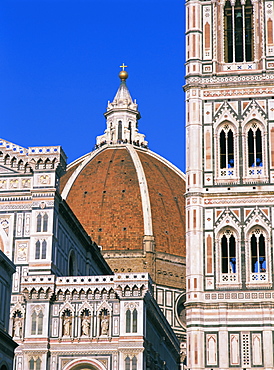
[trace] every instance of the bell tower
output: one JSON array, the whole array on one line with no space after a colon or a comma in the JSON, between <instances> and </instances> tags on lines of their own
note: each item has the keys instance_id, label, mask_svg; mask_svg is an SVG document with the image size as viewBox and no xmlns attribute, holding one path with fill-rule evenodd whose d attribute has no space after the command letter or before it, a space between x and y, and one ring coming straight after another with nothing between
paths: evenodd
<instances>
[{"instance_id":1,"label":"bell tower","mask_svg":"<svg viewBox=\"0 0 274 370\"><path fill-rule=\"evenodd\" d=\"M187 160L186 168L187 180L186 210L187 218L186 244L187 248L187 299L186 303L188 344L188 368L193 369L205 369L256 368L273 369L274 288L273 283L274 179L274 45L273 40L274 2L261 0L235 0L219 1L187 0L186 5L186 114Z\"/></svg>"}]
</instances>

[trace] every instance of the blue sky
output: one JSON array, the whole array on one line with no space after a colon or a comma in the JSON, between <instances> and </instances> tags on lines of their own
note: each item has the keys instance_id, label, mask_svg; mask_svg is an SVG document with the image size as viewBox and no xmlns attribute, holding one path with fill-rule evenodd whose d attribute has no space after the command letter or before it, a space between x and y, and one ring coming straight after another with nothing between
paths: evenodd
<instances>
[{"instance_id":1,"label":"blue sky","mask_svg":"<svg viewBox=\"0 0 274 370\"><path fill-rule=\"evenodd\" d=\"M150 148L166 158L183 170L185 169L184 98L182 87L184 83L184 24L184 0L1 0L0 5L0 122L1 132L0 137L23 146L62 145L68 157L68 163L93 149L96 136L102 134L105 128L105 120L104 115L108 100L112 100L119 85L119 66L124 62L128 67L129 76L127 84L133 98L137 100L142 117L139 123L139 130L146 135Z\"/></svg>"}]
</instances>

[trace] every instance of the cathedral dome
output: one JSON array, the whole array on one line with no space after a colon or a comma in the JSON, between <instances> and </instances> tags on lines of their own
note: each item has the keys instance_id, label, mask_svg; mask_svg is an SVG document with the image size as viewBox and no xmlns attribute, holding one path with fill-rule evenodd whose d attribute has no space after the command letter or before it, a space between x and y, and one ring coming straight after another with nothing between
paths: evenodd
<instances>
[{"instance_id":1,"label":"cathedral dome","mask_svg":"<svg viewBox=\"0 0 274 370\"><path fill-rule=\"evenodd\" d=\"M184 204L185 182L183 173L170 163L158 155L148 149L127 144L105 144L100 148L82 157L71 164L61 180L62 194L91 238L106 251L139 250L143 248L144 237L153 237L155 241L155 251L181 256L185 256L185 217Z\"/></svg>"},{"instance_id":2,"label":"cathedral dome","mask_svg":"<svg viewBox=\"0 0 274 370\"><path fill-rule=\"evenodd\" d=\"M61 179L61 188L62 196L67 202L93 241L102 247L102 253L111 267L116 272L145 271L149 272L153 280L158 283L180 288L184 285L185 253L185 175L177 168L165 159L148 149L148 144L143 134L138 132L138 121L141 117L135 100L133 101L127 87L124 77L120 76L121 84L112 102L108 102L107 110L105 114L107 127L103 135L97 137L97 142L95 150L78 159L69 165L66 173Z\"/></svg>"}]
</instances>

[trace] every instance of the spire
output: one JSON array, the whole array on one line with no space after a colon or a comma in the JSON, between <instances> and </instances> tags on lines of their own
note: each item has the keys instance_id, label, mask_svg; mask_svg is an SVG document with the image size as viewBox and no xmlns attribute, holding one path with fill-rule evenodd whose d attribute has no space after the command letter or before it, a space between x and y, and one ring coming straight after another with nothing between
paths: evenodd
<instances>
[{"instance_id":1,"label":"spire","mask_svg":"<svg viewBox=\"0 0 274 370\"><path fill-rule=\"evenodd\" d=\"M126 84L126 79L128 78L128 74L126 70L125 72L125 68L127 67L123 62L123 65L119 67L122 68L122 69L119 74L119 78L121 79L121 82L113 101L112 104L116 105L123 104L127 105L131 103L133 103L132 98Z\"/></svg>"},{"instance_id":2,"label":"spire","mask_svg":"<svg viewBox=\"0 0 274 370\"><path fill-rule=\"evenodd\" d=\"M112 103L111 103L113 107L116 106L120 106L124 105L127 106L134 103L133 102L133 101L129 91L127 87L126 82L128 75L127 71L124 70L127 66L123 64L119 67L123 69L119 72L119 77L121 81L121 82L116 94ZM136 107L137 109L137 104Z\"/></svg>"},{"instance_id":3,"label":"spire","mask_svg":"<svg viewBox=\"0 0 274 370\"><path fill-rule=\"evenodd\" d=\"M116 105L121 104L128 104L133 103L132 98L128 89L125 81L122 80L121 83L112 103L112 104Z\"/></svg>"},{"instance_id":4,"label":"spire","mask_svg":"<svg viewBox=\"0 0 274 370\"><path fill-rule=\"evenodd\" d=\"M127 86L126 81L128 77L128 73L125 69L127 66L123 64L120 68L122 68L119 74L120 81L120 85L112 102L109 101L107 107L107 112L104 114L107 120L107 127L104 134L97 137L96 144L100 146L104 143L113 144L120 144L124 143L147 147L147 142L144 135L138 132L138 120L141 118L136 100L133 101Z\"/></svg>"}]
</instances>

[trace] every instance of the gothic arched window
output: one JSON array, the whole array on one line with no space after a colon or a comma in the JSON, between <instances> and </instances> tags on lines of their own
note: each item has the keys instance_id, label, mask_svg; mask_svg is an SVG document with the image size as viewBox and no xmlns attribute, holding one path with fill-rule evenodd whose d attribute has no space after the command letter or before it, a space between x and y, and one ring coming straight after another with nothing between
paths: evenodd
<instances>
[{"instance_id":1,"label":"gothic arched window","mask_svg":"<svg viewBox=\"0 0 274 370\"><path fill-rule=\"evenodd\" d=\"M126 333L137 333L137 323L138 313L136 309L136 307L132 312L129 308L126 312Z\"/></svg>"},{"instance_id":2,"label":"gothic arched window","mask_svg":"<svg viewBox=\"0 0 274 370\"><path fill-rule=\"evenodd\" d=\"M250 240L251 254L251 272L254 273L259 273L263 272L263 273L267 271L266 259L266 255L265 238L264 236L259 229L253 233Z\"/></svg>"},{"instance_id":3,"label":"gothic arched window","mask_svg":"<svg viewBox=\"0 0 274 370\"><path fill-rule=\"evenodd\" d=\"M129 137L129 142L132 143L132 127L131 122L129 122L128 127L129 132L130 136Z\"/></svg>"},{"instance_id":4,"label":"gothic arched window","mask_svg":"<svg viewBox=\"0 0 274 370\"><path fill-rule=\"evenodd\" d=\"M36 369L34 370L41 370L41 361L39 357L36 361Z\"/></svg>"},{"instance_id":5,"label":"gothic arched window","mask_svg":"<svg viewBox=\"0 0 274 370\"><path fill-rule=\"evenodd\" d=\"M37 227L36 231L39 232L43 231L42 230L42 218L41 214L38 214L37 219Z\"/></svg>"},{"instance_id":6,"label":"gothic arched window","mask_svg":"<svg viewBox=\"0 0 274 370\"><path fill-rule=\"evenodd\" d=\"M229 273L236 273L236 244L234 235L229 231L227 231L223 236L221 239L221 272L226 274Z\"/></svg>"},{"instance_id":7,"label":"gothic arched window","mask_svg":"<svg viewBox=\"0 0 274 370\"><path fill-rule=\"evenodd\" d=\"M227 125L225 125L221 132L219 137L220 141L220 168L223 169L234 168L234 144L233 139L234 141L232 130L228 128L230 127Z\"/></svg>"},{"instance_id":8,"label":"gothic arched window","mask_svg":"<svg viewBox=\"0 0 274 370\"><path fill-rule=\"evenodd\" d=\"M243 4L238 0L236 2L234 5L231 5L231 1L227 0L224 9L224 21L225 43L225 63L242 62L248 62L253 60L253 10L252 5L250 0L246 0L245 4Z\"/></svg>"},{"instance_id":9,"label":"gothic arched window","mask_svg":"<svg viewBox=\"0 0 274 370\"><path fill-rule=\"evenodd\" d=\"M122 123L120 120L118 123L118 140L122 140Z\"/></svg>"},{"instance_id":10,"label":"gothic arched window","mask_svg":"<svg viewBox=\"0 0 274 370\"><path fill-rule=\"evenodd\" d=\"M134 356L132 359L132 370L137 370L137 358Z\"/></svg>"},{"instance_id":11,"label":"gothic arched window","mask_svg":"<svg viewBox=\"0 0 274 370\"><path fill-rule=\"evenodd\" d=\"M49 215L45 214L43 216L43 232L47 232L48 230L48 216Z\"/></svg>"},{"instance_id":12,"label":"gothic arched window","mask_svg":"<svg viewBox=\"0 0 274 370\"><path fill-rule=\"evenodd\" d=\"M35 310L32 314L31 317L31 335L41 335L43 330L43 314L41 310L40 310L38 314Z\"/></svg>"},{"instance_id":13,"label":"gothic arched window","mask_svg":"<svg viewBox=\"0 0 274 370\"><path fill-rule=\"evenodd\" d=\"M40 259L40 241L38 240L35 245L35 259Z\"/></svg>"},{"instance_id":14,"label":"gothic arched window","mask_svg":"<svg viewBox=\"0 0 274 370\"><path fill-rule=\"evenodd\" d=\"M130 333L131 331L131 311L128 309L126 312L126 333Z\"/></svg>"},{"instance_id":15,"label":"gothic arched window","mask_svg":"<svg viewBox=\"0 0 274 370\"><path fill-rule=\"evenodd\" d=\"M41 366L42 362L40 358L39 357L35 360L32 358L30 359L29 364L29 370L41 370Z\"/></svg>"},{"instance_id":16,"label":"gothic arched window","mask_svg":"<svg viewBox=\"0 0 274 370\"><path fill-rule=\"evenodd\" d=\"M127 356L125 360L125 370L131 370L130 367L130 358Z\"/></svg>"},{"instance_id":17,"label":"gothic arched window","mask_svg":"<svg viewBox=\"0 0 274 370\"><path fill-rule=\"evenodd\" d=\"M262 149L262 136L261 131L257 126L255 123L249 130L248 133L248 166L250 167L254 167L263 166Z\"/></svg>"},{"instance_id":18,"label":"gothic arched window","mask_svg":"<svg viewBox=\"0 0 274 370\"><path fill-rule=\"evenodd\" d=\"M31 360L30 358L29 364L29 368L30 370L34 370L34 367L35 363L33 357Z\"/></svg>"},{"instance_id":19,"label":"gothic arched window","mask_svg":"<svg viewBox=\"0 0 274 370\"><path fill-rule=\"evenodd\" d=\"M39 213L37 217L36 231L39 232L47 232L48 230L48 215L45 213L43 216Z\"/></svg>"},{"instance_id":20,"label":"gothic arched window","mask_svg":"<svg viewBox=\"0 0 274 370\"><path fill-rule=\"evenodd\" d=\"M43 314L41 310L38 315L37 322L37 334L40 335L42 334L43 324Z\"/></svg>"},{"instance_id":21,"label":"gothic arched window","mask_svg":"<svg viewBox=\"0 0 274 370\"><path fill-rule=\"evenodd\" d=\"M133 333L137 333L137 316L138 314L136 309L134 309L132 315L133 319L132 322L133 320L132 325L132 331Z\"/></svg>"},{"instance_id":22,"label":"gothic arched window","mask_svg":"<svg viewBox=\"0 0 274 370\"><path fill-rule=\"evenodd\" d=\"M47 243L45 239L44 241L43 239L42 244L40 240L37 240L35 244L35 259L46 259L47 249Z\"/></svg>"},{"instance_id":23,"label":"gothic arched window","mask_svg":"<svg viewBox=\"0 0 274 370\"><path fill-rule=\"evenodd\" d=\"M36 333L36 321L37 317L36 312L33 312L31 316L31 335L35 335Z\"/></svg>"},{"instance_id":24,"label":"gothic arched window","mask_svg":"<svg viewBox=\"0 0 274 370\"><path fill-rule=\"evenodd\" d=\"M47 245L46 241L44 239L42 242L42 252L41 257L42 259L46 259Z\"/></svg>"}]
</instances>

